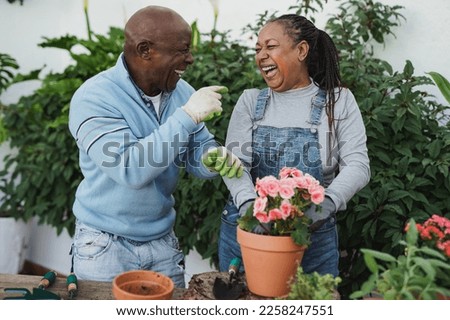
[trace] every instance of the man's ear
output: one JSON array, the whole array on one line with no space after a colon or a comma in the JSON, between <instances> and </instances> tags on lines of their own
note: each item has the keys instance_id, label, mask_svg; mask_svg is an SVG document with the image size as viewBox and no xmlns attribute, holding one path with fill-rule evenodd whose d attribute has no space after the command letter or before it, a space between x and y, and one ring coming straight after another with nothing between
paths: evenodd
<instances>
[{"instance_id":1,"label":"man's ear","mask_svg":"<svg viewBox=\"0 0 450 320\"><path fill-rule=\"evenodd\" d=\"M144 59L149 60L151 57L151 53L152 49L151 47L151 43L147 41L143 41L137 44L137 52L140 57Z\"/></svg>"},{"instance_id":2,"label":"man's ear","mask_svg":"<svg viewBox=\"0 0 450 320\"><path fill-rule=\"evenodd\" d=\"M309 51L309 45L306 40L302 40L301 42L297 44L298 56L298 60L301 62L305 60L308 55Z\"/></svg>"}]
</instances>

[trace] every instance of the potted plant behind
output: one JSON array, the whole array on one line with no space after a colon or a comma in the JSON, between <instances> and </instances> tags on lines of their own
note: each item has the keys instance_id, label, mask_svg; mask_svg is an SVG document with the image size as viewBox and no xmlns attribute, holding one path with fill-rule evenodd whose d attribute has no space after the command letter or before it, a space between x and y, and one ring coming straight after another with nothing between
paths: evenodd
<instances>
[{"instance_id":1,"label":"potted plant behind","mask_svg":"<svg viewBox=\"0 0 450 320\"><path fill-rule=\"evenodd\" d=\"M419 231L413 218L407 226L406 241L402 240L399 242L404 248L404 254L396 258L390 254L374 250L366 249L361 249L366 264L371 273L370 277L363 283L360 290L353 292L349 297L353 299L369 297L373 294L387 300L435 299L450 296L450 288L447 276L447 282L441 280L444 277L450 273L450 266L448 258L435 247L420 243Z\"/></svg>"},{"instance_id":2,"label":"potted plant behind","mask_svg":"<svg viewBox=\"0 0 450 320\"><path fill-rule=\"evenodd\" d=\"M20 219L20 216L14 215L7 211L0 209L0 241L1 245L0 262L0 273L4 273L15 274L21 271L25 260L25 256L30 238L30 223ZM0 94L4 92L13 82L14 77L14 73L19 67L15 59L8 54L0 53ZM7 130L3 127L2 116L6 107L0 101L0 152L9 151L7 145L2 143L7 141L8 137ZM4 164L0 158L0 167L4 170ZM0 206L3 196L0 192Z\"/></svg>"},{"instance_id":3,"label":"potted plant behind","mask_svg":"<svg viewBox=\"0 0 450 320\"><path fill-rule=\"evenodd\" d=\"M275 176L267 176L256 180L255 188L258 196L253 204L249 209L238 221L237 240L241 247L243 261L246 272L246 278L248 287L251 292L258 295L268 297L282 297L287 295L289 291L289 281L294 275L303 257L305 251L310 242L309 224L310 220L304 213L312 204L319 205L324 199L324 189L314 177L295 168L284 167L280 172L278 180ZM257 226L266 230L267 234L257 234L253 232Z\"/></svg>"}]
</instances>

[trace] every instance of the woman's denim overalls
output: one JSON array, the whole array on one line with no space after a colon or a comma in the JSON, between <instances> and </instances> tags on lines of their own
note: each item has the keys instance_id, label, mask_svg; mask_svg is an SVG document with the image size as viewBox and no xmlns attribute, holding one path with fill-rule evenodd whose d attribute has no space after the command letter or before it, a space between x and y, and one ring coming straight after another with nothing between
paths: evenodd
<instances>
[{"instance_id":1,"label":"woman's denim overalls","mask_svg":"<svg viewBox=\"0 0 450 320\"><path fill-rule=\"evenodd\" d=\"M320 89L317 95L313 98L310 119L311 128L300 128L294 127L280 128L258 125L259 121L263 118L266 105L270 96L270 90L267 88L262 90L258 96L253 122L253 160L251 172L254 183L256 178L271 175L278 177L279 172L284 166L295 167L304 172L310 174L323 183L322 162L320 156L320 148L317 129L320 123L321 114L325 104L326 92ZM311 244L305 253L302 262L302 267L307 274L316 271L321 274L331 273L334 277L338 275L338 263L339 259L338 248L338 241L335 216L332 216L317 230L311 235ZM241 257L241 251L236 239L236 230L239 213L230 196L222 214L218 252L219 256L219 271L227 271L229 262L235 257Z\"/></svg>"}]
</instances>

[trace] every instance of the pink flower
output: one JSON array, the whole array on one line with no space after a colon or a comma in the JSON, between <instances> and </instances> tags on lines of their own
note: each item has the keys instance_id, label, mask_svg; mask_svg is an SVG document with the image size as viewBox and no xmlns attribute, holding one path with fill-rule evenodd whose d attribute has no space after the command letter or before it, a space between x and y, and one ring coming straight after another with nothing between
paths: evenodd
<instances>
[{"instance_id":1,"label":"pink flower","mask_svg":"<svg viewBox=\"0 0 450 320\"><path fill-rule=\"evenodd\" d=\"M267 176L257 181L256 189L259 195L263 196L260 191L264 194L274 197L278 196L279 189L280 189L279 185L279 181L273 176Z\"/></svg>"},{"instance_id":2,"label":"pink flower","mask_svg":"<svg viewBox=\"0 0 450 320\"><path fill-rule=\"evenodd\" d=\"M284 199L286 200L283 200L281 205L280 207L281 213L281 217L284 221L285 220L291 215L292 208L292 204L289 201L289 200Z\"/></svg>"},{"instance_id":3,"label":"pink flower","mask_svg":"<svg viewBox=\"0 0 450 320\"><path fill-rule=\"evenodd\" d=\"M274 221L282 218L283 215L281 210L277 208L270 210L268 215L270 220L270 221Z\"/></svg>"},{"instance_id":4,"label":"pink flower","mask_svg":"<svg viewBox=\"0 0 450 320\"><path fill-rule=\"evenodd\" d=\"M259 197L255 200L254 207L254 213L263 212L266 208L268 200L267 197Z\"/></svg>"},{"instance_id":5,"label":"pink flower","mask_svg":"<svg viewBox=\"0 0 450 320\"><path fill-rule=\"evenodd\" d=\"M281 179L287 178L290 177L300 177L304 174L301 171L296 168L285 167L281 169L279 175Z\"/></svg>"},{"instance_id":6,"label":"pink flower","mask_svg":"<svg viewBox=\"0 0 450 320\"><path fill-rule=\"evenodd\" d=\"M261 179L259 178L256 179L255 189L259 196L261 197L265 197L267 196L267 192L265 188L264 187L264 182L261 182Z\"/></svg>"},{"instance_id":7,"label":"pink flower","mask_svg":"<svg viewBox=\"0 0 450 320\"><path fill-rule=\"evenodd\" d=\"M280 196L284 199L288 199L292 198L295 194L295 189L296 185L295 180L294 180L291 178L283 178L279 180L279 192Z\"/></svg>"},{"instance_id":8,"label":"pink flower","mask_svg":"<svg viewBox=\"0 0 450 320\"><path fill-rule=\"evenodd\" d=\"M254 213L255 218L261 223L265 223L270 222L270 219L266 212L259 212L255 214Z\"/></svg>"},{"instance_id":9,"label":"pink flower","mask_svg":"<svg viewBox=\"0 0 450 320\"><path fill-rule=\"evenodd\" d=\"M298 188L300 189L304 189L308 188L308 181L306 177L304 176L300 176L302 177L298 177L294 178L294 180L296 183Z\"/></svg>"},{"instance_id":10,"label":"pink flower","mask_svg":"<svg viewBox=\"0 0 450 320\"><path fill-rule=\"evenodd\" d=\"M311 200L315 205L322 203L324 200L325 195L325 191L323 187L320 185L314 185L308 189L311 195Z\"/></svg>"}]
</instances>

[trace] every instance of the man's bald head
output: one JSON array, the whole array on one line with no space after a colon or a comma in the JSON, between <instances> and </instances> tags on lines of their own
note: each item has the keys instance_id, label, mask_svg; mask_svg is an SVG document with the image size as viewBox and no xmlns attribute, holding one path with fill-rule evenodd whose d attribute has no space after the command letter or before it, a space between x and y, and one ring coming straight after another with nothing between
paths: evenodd
<instances>
[{"instance_id":1,"label":"man's bald head","mask_svg":"<svg viewBox=\"0 0 450 320\"><path fill-rule=\"evenodd\" d=\"M152 43L151 44L163 42L169 38L187 30L190 30L190 26L178 13L171 9L159 6L147 6L133 14L125 25L125 46L124 50L126 55L132 54L136 49L139 43L146 41Z\"/></svg>"},{"instance_id":2,"label":"man's bald head","mask_svg":"<svg viewBox=\"0 0 450 320\"><path fill-rule=\"evenodd\" d=\"M138 87L148 95L153 96L163 91L168 92L174 90L181 76L190 64L194 62L193 57L190 51L191 33L191 29L189 25L179 14L172 10L164 7L156 6L148 6L138 11L131 16L125 27L125 34L124 57L128 72Z\"/></svg>"}]
</instances>

